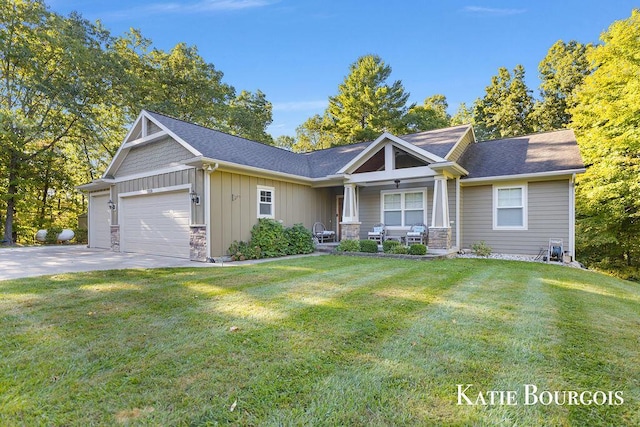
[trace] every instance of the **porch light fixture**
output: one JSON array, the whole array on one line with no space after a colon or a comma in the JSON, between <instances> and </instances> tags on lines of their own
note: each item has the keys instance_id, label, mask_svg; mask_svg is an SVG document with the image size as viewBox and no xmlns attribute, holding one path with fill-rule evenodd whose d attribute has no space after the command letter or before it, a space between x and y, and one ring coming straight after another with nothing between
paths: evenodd
<instances>
[{"instance_id":1,"label":"porch light fixture","mask_svg":"<svg viewBox=\"0 0 640 427\"><path fill-rule=\"evenodd\" d=\"M399 188L400 180L401 179L395 179L394 182L396 186L396 190L397 189Z\"/></svg>"},{"instance_id":2,"label":"porch light fixture","mask_svg":"<svg viewBox=\"0 0 640 427\"><path fill-rule=\"evenodd\" d=\"M199 204L200 203L200 199L198 194L194 191L191 191L189 195L190 195L191 201L191 202L195 204Z\"/></svg>"},{"instance_id":3,"label":"porch light fixture","mask_svg":"<svg viewBox=\"0 0 640 427\"><path fill-rule=\"evenodd\" d=\"M108 206L110 210L115 211L116 209L116 204L110 199L108 202Z\"/></svg>"}]
</instances>

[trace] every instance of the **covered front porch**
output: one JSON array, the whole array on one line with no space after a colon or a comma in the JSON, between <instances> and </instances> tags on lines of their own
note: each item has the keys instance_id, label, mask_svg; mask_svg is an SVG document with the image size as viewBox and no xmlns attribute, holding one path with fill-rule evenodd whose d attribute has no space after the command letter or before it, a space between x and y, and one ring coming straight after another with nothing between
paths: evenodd
<instances>
[{"instance_id":1,"label":"covered front porch","mask_svg":"<svg viewBox=\"0 0 640 427\"><path fill-rule=\"evenodd\" d=\"M385 229L383 240L388 239L397 240L406 245L406 236L413 225L426 225L425 243L431 253L447 253L457 251L460 246L459 237L460 188L458 177L449 177L443 173L432 176L371 180L345 183L343 197L338 199L343 204L339 206L338 233L339 239L367 240L374 227L383 224Z\"/></svg>"}]
</instances>

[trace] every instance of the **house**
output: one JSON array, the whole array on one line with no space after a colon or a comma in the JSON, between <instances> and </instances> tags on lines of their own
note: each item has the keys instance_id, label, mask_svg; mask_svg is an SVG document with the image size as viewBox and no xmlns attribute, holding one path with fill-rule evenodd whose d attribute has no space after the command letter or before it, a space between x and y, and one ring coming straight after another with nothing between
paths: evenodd
<instances>
[{"instance_id":1,"label":"house","mask_svg":"<svg viewBox=\"0 0 640 427\"><path fill-rule=\"evenodd\" d=\"M574 178L585 170L573 132L565 130L477 143L471 125L464 125L401 136L384 133L374 141L304 153L295 153L220 132L150 111L142 111L102 177L79 188L89 195L89 246L116 251L163 255L201 261L225 255L233 240L249 240L251 227L261 218L281 220L287 226L300 222L310 229L317 220L335 231L340 238L365 239L374 224L384 222L391 233L401 233L417 222L428 225L429 251L454 251L484 240L496 252L536 255L553 238L563 239L565 252L575 253Z\"/></svg>"}]
</instances>

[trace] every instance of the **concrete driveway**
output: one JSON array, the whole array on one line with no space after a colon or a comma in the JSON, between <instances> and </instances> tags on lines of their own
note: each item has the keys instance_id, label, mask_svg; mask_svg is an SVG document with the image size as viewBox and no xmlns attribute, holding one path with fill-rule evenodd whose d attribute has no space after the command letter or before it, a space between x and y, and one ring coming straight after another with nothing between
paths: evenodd
<instances>
[{"instance_id":1,"label":"concrete driveway","mask_svg":"<svg viewBox=\"0 0 640 427\"><path fill-rule=\"evenodd\" d=\"M169 267L200 267L215 266L217 264L196 262L176 258L130 253L117 253L104 249L88 248L84 245L61 245L59 246L40 246L0 248L0 280L75 272L117 269Z\"/></svg>"}]
</instances>

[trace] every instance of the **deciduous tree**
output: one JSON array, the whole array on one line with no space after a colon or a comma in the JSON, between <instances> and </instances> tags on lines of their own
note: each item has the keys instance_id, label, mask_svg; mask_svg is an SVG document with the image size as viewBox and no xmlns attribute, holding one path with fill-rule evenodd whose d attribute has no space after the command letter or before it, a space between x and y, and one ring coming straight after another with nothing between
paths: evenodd
<instances>
[{"instance_id":1,"label":"deciduous tree","mask_svg":"<svg viewBox=\"0 0 640 427\"><path fill-rule=\"evenodd\" d=\"M414 106L409 109L404 118L408 132L418 132L441 128L449 126L451 121L451 117L447 112L448 104L445 95L437 94L425 99L423 105L419 106Z\"/></svg>"},{"instance_id":2,"label":"deciduous tree","mask_svg":"<svg viewBox=\"0 0 640 427\"><path fill-rule=\"evenodd\" d=\"M589 165L586 174L579 177L577 204L578 214L579 243L582 255L596 259L636 266L640 264L640 80L640 10L634 10L630 18L613 23L601 37L602 43L588 53L588 60L597 66L594 72L586 77L576 93L576 105L571 111L573 119L571 125L576 131L584 162Z\"/></svg>"}]
</instances>

